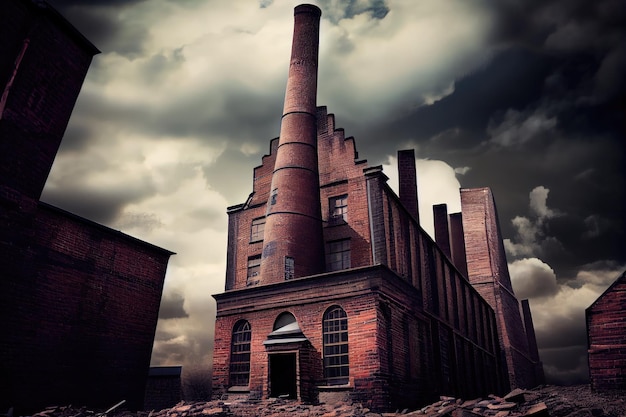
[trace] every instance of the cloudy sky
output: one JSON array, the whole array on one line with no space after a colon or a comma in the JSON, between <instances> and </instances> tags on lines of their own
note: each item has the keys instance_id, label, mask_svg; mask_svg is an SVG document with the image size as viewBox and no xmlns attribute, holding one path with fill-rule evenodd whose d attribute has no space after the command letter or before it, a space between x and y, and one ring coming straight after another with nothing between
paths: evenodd
<instances>
[{"instance_id":1,"label":"cloudy sky","mask_svg":"<svg viewBox=\"0 0 626 417\"><path fill-rule=\"evenodd\" d=\"M619 0L313 0L322 10L318 103L336 115L337 125L356 138L359 155L373 165L383 164L392 184L396 183L395 156L398 149L416 148L423 227L431 232L431 204L448 202L449 212L459 211L458 187L491 187L496 199L513 282L518 298L530 298L541 356L550 383L584 382L587 375L584 311L626 267L624 158L626 46L624 2ZM103 52L95 56L41 200L178 253L169 263L152 361L154 365L206 366L210 365L215 305L211 295L224 291L227 207L244 202L252 188L252 170L269 150L269 140L278 136L290 51L295 1L289 0L49 0Z\"/></svg>"}]
</instances>

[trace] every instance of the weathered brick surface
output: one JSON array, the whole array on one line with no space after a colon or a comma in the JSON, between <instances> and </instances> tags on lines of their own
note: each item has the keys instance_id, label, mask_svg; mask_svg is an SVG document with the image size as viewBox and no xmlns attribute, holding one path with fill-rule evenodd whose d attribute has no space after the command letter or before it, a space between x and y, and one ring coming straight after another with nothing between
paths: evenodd
<instances>
[{"instance_id":1,"label":"weathered brick surface","mask_svg":"<svg viewBox=\"0 0 626 417\"><path fill-rule=\"evenodd\" d=\"M105 405L125 397L132 408L141 408L166 267L170 253L40 202L29 223L12 232L2 230L3 248L16 249L12 259L2 258L3 279L1 284L2 304L2 396L2 405L30 406L69 402L82 404Z\"/></svg>"},{"instance_id":2,"label":"weathered brick surface","mask_svg":"<svg viewBox=\"0 0 626 417\"><path fill-rule=\"evenodd\" d=\"M216 295L217 305L213 378L214 394L244 394L256 399L271 396L271 354L295 354L297 398L311 402L350 398L377 410L423 404L437 393L472 396L503 391L509 384L527 386L527 371L534 375L534 368L520 370L528 356L528 342L510 281L495 212L481 193L467 219L483 216L467 226L457 217L454 232L454 264L446 209L436 211L439 246L420 227L413 205L418 198L405 190L401 199L389 187L381 166L370 167L358 157L353 138L345 138L344 131L335 127L335 119L321 106L317 110L316 159L310 152L310 109L300 109L299 123L285 122L288 134L270 142L270 152L254 170L253 193L246 203L230 208L226 284L226 293ZM323 372L322 317L329 307L337 305L347 313L348 325L349 383L343 386L326 388ZM239 320L248 320L252 329L249 386L232 388L229 374L233 329ZM332 241L349 239L349 263L342 271L332 272L318 256L314 237L320 232L327 249ZM263 345L280 314L286 311L294 315L305 339ZM318 262L316 273L285 280L279 273L283 267L282 259L292 251L305 256L310 241L310 261ZM291 69L284 108L310 96L313 80L303 80L300 72L292 79ZM264 241L251 241L252 222L268 213ZM276 183L290 190L293 201L284 202L268 203ZM340 219L332 218L331 198L346 196L347 214ZM247 278L249 259L262 256L266 263L259 277ZM401 174L415 169L407 160L412 152L402 152ZM319 183L314 190L308 174L317 170ZM471 264L470 280L465 274L465 252ZM321 225L311 221L318 209L321 213ZM467 252L459 251L465 230ZM288 145L283 145L284 136L296 138ZM414 171L406 183L415 184ZM304 173L292 174L294 166ZM273 213L279 207L280 216Z\"/></svg>"},{"instance_id":3,"label":"weathered brick surface","mask_svg":"<svg viewBox=\"0 0 626 417\"><path fill-rule=\"evenodd\" d=\"M461 189L462 222L465 238L465 248L469 280L495 311L496 315L499 342L506 361L506 367L511 388L531 388L543 382L540 373L533 371L540 365L529 348L527 336L520 312L520 305L512 289L497 213L493 196L488 188Z\"/></svg>"},{"instance_id":4,"label":"weathered brick surface","mask_svg":"<svg viewBox=\"0 0 626 417\"><path fill-rule=\"evenodd\" d=\"M499 362L500 346L497 342L496 320L492 309L409 214L386 184L386 178L378 168L363 169L364 163L355 161L354 145L344 146L329 159L326 146L346 143L340 130L328 138L323 130L319 139L320 169L322 202L329 196L348 194L349 210L347 224L325 226L324 235L329 240L351 236L353 267L382 264L390 268L389 281L402 288L400 292L381 287L377 298L358 293L364 289L359 283L368 276L363 270L354 269L341 273L325 274L294 281L249 287L245 285L246 259L262 247L249 241L251 220L262 214L263 206L238 208L229 214L232 233L229 239L229 259L235 252L240 265L234 287L216 297L218 301L218 315L216 324L213 381L216 394L227 392L230 354L230 343L233 327L239 319L247 319L253 327L252 352L249 394L256 398L268 396L268 351L262 343L273 328L273 323L281 312L288 311L294 314L317 355L317 365L310 369L318 387L322 380L321 359L321 322L324 311L333 304L339 304L349 316L350 360L350 384L342 389L317 389L317 400L349 397L379 409L427 401L437 392L460 393L475 395L489 391L500 391L502 382ZM334 121L321 107L318 114L328 123L318 125L333 127ZM383 298L395 301L380 304ZM442 334L446 335L445 341L438 340ZM323 209L324 216L328 216L328 208ZM388 305L384 314L381 305ZM361 306L357 313L354 303Z\"/></svg>"},{"instance_id":5,"label":"weathered brick surface","mask_svg":"<svg viewBox=\"0 0 626 417\"><path fill-rule=\"evenodd\" d=\"M398 151L398 161L397 159L399 178L399 197L402 203L410 214L419 222L418 197L415 153L414 149L402 150Z\"/></svg>"},{"instance_id":6,"label":"weathered brick surface","mask_svg":"<svg viewBox=\"0 0 626 417\"><path fill-rule=\"evenodd\" d=\"M435 240L444 253L449 257L451 257L450 235L448 217L447 208L447 204L438 204L433 206L433 214L434 224Z\"/></svg>"},{"instance_id":7,"label":"weathered brick surface","mask_svg":"<svg viewBox=\"0 0 626 417\"><path fill-rule=\"evenodd\" d=\"M56 403L68 403L104 406L126 399L131 408L141 408L167 262L172 253L40 202L39 198L91 59L98 50L45 3L16 0L0 1L0 85L6 99L0 103L0 332L0 409L16 407L16 412Z\"/></svg>"},{"instance_id":8,"label":"weathered brick surface","mask_svg":"<svg viewBox=\"0 0 626 417\"><path fill-rule=\"evenodd\" d=\"M626 271L586 310L586 317L588 337L589 370L592 389L600 391L611 390L626 390Z\"/></svg>"},{"instance_id":9,"label":"weathered brick surface","mask_svg":"<svg viewBox=\"0 0 626 417\"><path fill-rule=\"evenodd\" d=\"M39 7L28 1L11 0L0 3L0 14L4 22L0 26L0 51L2 55L0 63L0 88L7 99L0 104L0 174L4 179L4 185L24 193L36 200L40 196L90 62L97 49L74 30L70 30L69 24L45 6Z\"/></svg>"},{"instance_id":10,"label":"weathered brick surface","mask_svg":"<svg viewBox=\"0 0 626 417\"><path fill-rule=\"evenodd\" d=\"M322 380L321 359L318 353L308 374L316 380L315 389L320 398L342 397L338 392L347 392L350 398L376 409L387 409L397 404L414 405L428 401L441 389L477 395L477 389L496 388L497 381L490 375L481 376L484 368L465 369L466 362L446 345L440 348L442 352L432 351L431 326L449 333L457 346L463 346L472 357L480 358L485 367L497 368L494 353L477 344L446 324L419 310L420 294L415 288L384 267L372 267L300 279L278 285L262 286L217 295L218 313L216 324L213 378L214 394L219 395L227 391L230 340L233 327L238 320L248 320L252 328L252 365L249 392L264 397L268 396L268 350L262 343L272 331L276 318L286 310L295 316L300 327L316 352L322 352L322 316L330 306L339 305L345 310L348 317L350 376L350 384L340 390L319 386ZM456 385L440 380L440 366L432 364L433 355L441 355L447 358L445 366L455 379ZM468 377L490 381L483 386L465 383Z\"/></svg>"},{"instance_id":11,"label":"weathered brick surface","mask_svg":"<svg viewBox=\"0 0 626 417\"><path fill-rule=\"evenodd\" d=\"M284 280L285 274L285 256L294 261L293 278L324 272L324 250L322 238L317 151L317 129L316 104L320 9L311 5L300 5L295 8L293 41L280 135L271 183L271 202L267 202L265 231L259 278L260 283L267 284Z\"/></svg>"},{"instance_id":12,"label":"weathered brick surface","mask_svg":"<svg viewBox=\"0 0 626 417\"><path fill-rule=\"evenodd\" d=\"M151 367L146 385L145 392L146 392L143 407L144 410L160 410L172 407L179 403L182 399L181 380L181 367Z\"/></svg>"}]
</instances>

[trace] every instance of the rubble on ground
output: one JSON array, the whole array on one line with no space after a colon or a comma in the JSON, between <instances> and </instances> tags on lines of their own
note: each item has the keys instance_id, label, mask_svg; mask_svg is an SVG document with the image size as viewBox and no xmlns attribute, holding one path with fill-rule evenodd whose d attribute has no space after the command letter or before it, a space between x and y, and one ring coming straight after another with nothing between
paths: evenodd
<instances>
[{"instance_id":1,"label":"rubble on ground","mask_svg":"<svg viewBox=\"0 0 626 417\"><path fill-rule=\"evenodd\" d=\"M443 396L436 402L416 410L406 409L383 413L374 412L359 404L344 403L311 405L292 400L276 398L252 401L238 401L182 402L169 409L138 412L134 413L113 409L98 413L84 408L60 407L49 407L32 417L281 417L285 416L296 417L626 417L626 398L620 393L613 395L605 395L591 392L588 386L569 387L543 386L530 390L517 389L502 397L491 395L485 398L465 399Z\"/></svg>"}]
</instances>

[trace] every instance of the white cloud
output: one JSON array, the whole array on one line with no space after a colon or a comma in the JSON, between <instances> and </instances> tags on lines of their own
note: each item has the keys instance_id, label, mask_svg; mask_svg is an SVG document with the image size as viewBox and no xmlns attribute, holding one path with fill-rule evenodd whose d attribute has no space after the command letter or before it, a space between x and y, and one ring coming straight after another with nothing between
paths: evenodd
<instances>
[{"instance_id":1,"label":"white cloud","mask_svg":"<svg viewBox=\"0 0 626 417\"><path fill-rule=\"evenodd\" d=\"M547 235L545 225L547 220L551 218L562 214L562 213L547 206L547 198L550 190L542 186L537 186L529 194L529 206L531 213L531 217L517 216L511 221L516 231L514 239L504 239L504 246L507 254L513 258L541 256L548 251L563 251L562 245L555 237Z\"/></svg>"},{"instance_id":2,"label":"white cloud","mask_svg":"<svg viewBox=\"0 0 626 417\"><path fill-rule=\"evenodd\" d=\"M519 299L528 298L530 305L541 358L544 363L544 369L549 383L584 382L588 375L586 357L586 330L585 311L626 268L626 265L618 265L613 262L600 262L582 266L573 280L558 283L554 270L549 265L536 257L510 262L509 267L513 288Z\"/></svg>"},{"instance_id":3,"label":"white cloud","mask_svg":"<svg viewBox=\"0 0 626 417\"><path fill-rule=\"evenodd\" d=\"M539 259L535 258L525 258L513 262L508 265L511 280L514 291L518 299L531 299L556 295L558 289L555 272L550 266Z\"/></svg>"},{"instance_id":4,"label":"white cloud","mask_svg":"<svg viewBox=\"0 0 626 417\"><path fill-rule=\"evenodd\" d=\"M324 82L319 84L319 101L329 105L331 109L341 109L342 118L362 122L385 120L420 105L431 102L452 92L453 81L459 76L472 71L488 59L490 51L486 44L491 21L487 11L470 3L445 0L434 2L389 1L390 12L382 19L372 19L366 14L360 14L351 19L340 20L336 26L323 21L320 63L320 75Z\"/></svg>"},{"instance_id":5,"label":"white cloud","mask_svg":"<svg viewBox=\"0 0 626 417\"><path fill-rule=\"evenodd\" d=\"M467 174L471 169L471 167L465 166L463 167L458 167L454 168L454 171L456 174L463 175Z\"/></svg>"},{"instance_id":6,"label":"white cloud","mask_svg":"<svg viewBox=\"0 0 626 417\"><path fill-rule=\"evenodd\" d=\"M550 190L542 186L538 186L533 189L529 194L530 202L530 208L537 218L542 220L553 217L556 214L553 210L547 207L547 201L548 195Z\"/></svg>"}]
</instances>

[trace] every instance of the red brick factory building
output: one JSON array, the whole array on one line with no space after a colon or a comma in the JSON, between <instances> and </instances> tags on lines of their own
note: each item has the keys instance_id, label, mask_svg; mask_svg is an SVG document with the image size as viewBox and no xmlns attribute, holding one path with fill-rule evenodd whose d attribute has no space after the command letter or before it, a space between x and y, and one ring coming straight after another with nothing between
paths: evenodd
<instances>
[{"instance_id":1,"label":"red brick factory building","mask_svg":"<svg viewBox=\"0 0 626 417\"><path fill-rule=\"evenodd\" d=\"M14 406L16 414L50 405L87 405L93 407L108 407L124 399L128 408L139 409L142 405L167 263L173 253L39 201L45 183L91 60L99 51L61 16L45 2L25 0L2 0L0 6L0 217L0 413Z\"/></svg>"},{"instance_id":2,"label":"red brick factory building","mask_svg":"<svg viewBox=\"0 0 626 417\"><path fill-rule=\"evenodd\" d=\"M448 214L445 205L434 206L436 242L419 225L414 151L398 152L400 187L398 196L391 190L381 166L370 166L357 155L354 139L335 126L334 116L316 104L320 9L312 5L295 7L293 42L280 136L270 141L270 152L254 170L252 192L245 203L228 208L229 226L225 292L214 296L217 302L213 372L214 396L262 398L283 396L313 402L355 400L377 410L418 406L443 393L468 398L491 392L502 393L514 387L529 388L544 382L528 303L519 304L511 286L493 197L489 189L461 189L462 213Z\"/></svg>"},{"instance_id":3,"label":"red brick factory building","mask_svg":"<svg viewBox=\"0 0 626 417\"><path fill-rule=\"evenodd\" d=\"M597 391L610 391L617 390L626 391L626 272L623 272L591 306L586 309L586 317L588 341L588 357L591 388Z\"/></svg>"}]
</instances>

